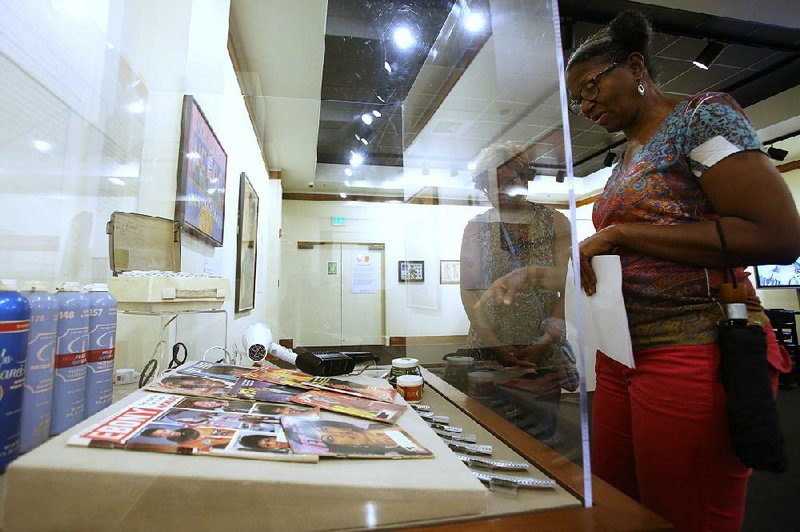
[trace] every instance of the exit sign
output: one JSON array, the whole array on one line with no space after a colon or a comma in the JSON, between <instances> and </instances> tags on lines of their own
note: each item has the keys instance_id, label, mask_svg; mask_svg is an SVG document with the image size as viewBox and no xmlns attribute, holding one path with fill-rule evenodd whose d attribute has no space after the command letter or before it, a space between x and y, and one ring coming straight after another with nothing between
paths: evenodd
<instances>
[{"instance_id":1,"label":"exit sign","mask_svg":"<svg viewBox=\"0 0 800 532\"><path fill-rule=\"evenodd\" d=\"M334 226L344 226L345 224L345 217L343 216L332 216L331 219L331 225Z\"/></svg>"}]
</instances>

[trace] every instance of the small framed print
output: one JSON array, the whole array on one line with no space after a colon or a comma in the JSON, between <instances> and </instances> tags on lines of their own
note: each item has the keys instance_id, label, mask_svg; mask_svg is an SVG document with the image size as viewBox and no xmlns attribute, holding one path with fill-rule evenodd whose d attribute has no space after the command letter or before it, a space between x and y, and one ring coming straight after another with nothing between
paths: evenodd
<instances>
[{"instance_id":1,"label":"small framed print","mask_svg":"<svg viewBox=\"0 0 800 532\"><path fill-rule=\"evenodd\" d=\"M460 260L440 260L440 284L460 284Z\"/></svg>"},{"instance_id":2,"label":"small framed print","mask_svg":"<svg viewBox=\"0 0 800 532\"><path fill-rule=\"evenodd\" d=\"M398 261L398 282L424 282L424 261Z\"/></svg>"}]
</instances>

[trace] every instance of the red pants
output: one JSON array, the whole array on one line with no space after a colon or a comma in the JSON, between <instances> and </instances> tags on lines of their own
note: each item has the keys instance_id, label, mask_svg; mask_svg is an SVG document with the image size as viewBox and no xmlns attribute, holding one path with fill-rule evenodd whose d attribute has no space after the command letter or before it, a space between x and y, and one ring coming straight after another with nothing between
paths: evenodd
<instances>
[{"instance_id":1,"label":"red pants","mask_svg":"<svg viewBox=\"0 0 800 532\"><path fill-rule=\"evenodd\" d=\"M636 369L630 369L598 352L596 369L597 387L594 395L592 418L592 472L671 522L681 531L735 531L740 529L743 521L748 477L750 472L733 453L727 429L724 389L718 379L719 351L717 344L699 346L663 347L646 349L635 352ZM774 334L768 329L768 357L773 367L782 358ZM773 390L777 390L778 372L770 366Z\"/></svg>"}]
</instances>

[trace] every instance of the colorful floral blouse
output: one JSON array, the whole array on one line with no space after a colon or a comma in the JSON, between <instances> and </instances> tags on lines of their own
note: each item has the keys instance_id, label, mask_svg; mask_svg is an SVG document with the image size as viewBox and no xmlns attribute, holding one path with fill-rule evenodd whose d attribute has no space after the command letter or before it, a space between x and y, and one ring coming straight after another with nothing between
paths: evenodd
<instances>
[{"instance_id":1,"label":"colorful floral blouse","mask_svg":"<svg viewBox=\"0 0 800 532\"><path fill-rule=\"evenodd\" d=\"M703 93L679 102L666 117L658 129L631 161L623 161L614 168L602 194L594 205L593 222L598 230L613 224L636 223L667 225L701 222L718 218L698 180L704 172L725 157L746 150L763 150L756 133L739 106L729 95L721 93ZM716 341L715 324L722 316L722 307L717 303L718 288L723 279L723 270L681 264L619 248L623 273L623 292L634 349L663 346L708 344ZM760 305L753 289L749 307L752 312L760 312Z\"/></svg>"}]
</instances>

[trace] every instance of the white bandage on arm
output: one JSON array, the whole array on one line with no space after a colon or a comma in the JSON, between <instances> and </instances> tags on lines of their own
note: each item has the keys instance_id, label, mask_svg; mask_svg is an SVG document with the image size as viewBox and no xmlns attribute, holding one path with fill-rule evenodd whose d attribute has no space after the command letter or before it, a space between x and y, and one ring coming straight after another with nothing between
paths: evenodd
<instances>
[{"instance_id":1,"label":"white bandage on arm","mask_svg":"<svg viewBox=\"0 0 800 532\"><path fill-rule=\"evenodd\" d=\"M721 160L735 153L743 151L743 148L733 144L725 138L718 135L707 140L695 148L689 153L689 157L703 167L703 169L708 169ZM696 177L700 177L702 170L694 166L693 172Z\"/></svg>"}]
</instances>

